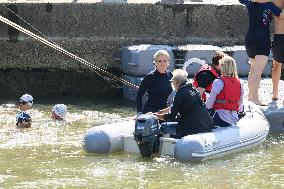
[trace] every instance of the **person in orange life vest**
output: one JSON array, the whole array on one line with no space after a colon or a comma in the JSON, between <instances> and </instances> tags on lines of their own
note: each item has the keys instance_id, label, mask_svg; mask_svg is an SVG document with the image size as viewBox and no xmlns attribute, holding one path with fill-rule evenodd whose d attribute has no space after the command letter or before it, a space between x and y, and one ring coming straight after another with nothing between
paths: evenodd
<instances>
[{"instance_id":1,"label":"person in orange life vest","mask_svg":"<svg viewBox=\"0 0 284 189\"><path fill-rule=\"evenodd\" d=\"M207 110L212 108L216 111L213 116L213 119L215 126L226 127L231 125L236 124L239 119L238 115L238 111L243 111L243 97L244 91L243 86L238 77L237 73L237 69L235 61L231 56L226 56L220 60L221 77L213 81L212 89L210 94L210 98L207 100L206 104Z\"/></svg>"},{"instance_id":2,"label":"person in orange life vest","mask_svg":"<svg viewBox=\"0 0 284 189\"><path fill-rule=\"evenodd\" d=\"M213 55L211 65L205 64L195 75L193 84L197 89L201 96L203 101L205 102L206 101L206 97L205 92L210 93L211 91L213 81L221 75L219 61L221 59L226 55L225 53L220 51L216 51Z\"/></svg>"}]
</instances>

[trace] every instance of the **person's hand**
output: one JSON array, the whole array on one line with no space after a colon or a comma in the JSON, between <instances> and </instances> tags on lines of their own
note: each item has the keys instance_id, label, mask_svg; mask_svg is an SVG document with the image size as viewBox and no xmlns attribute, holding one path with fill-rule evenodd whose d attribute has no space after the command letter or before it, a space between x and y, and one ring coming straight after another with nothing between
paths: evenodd
<instances>
[{"instance_id":1,"label":"person's hand","mask_svg":"<svg viewBox=\"0 0 284 189\"><path fill-rule=\"evenodd\" d=\"M163 116L165 115L163 113L159 113L159 111L153 114L157 116L159 120L164 120Z\"/></svg>"},{"instance_id":2,"label":"person's hand","mask_svg":"<svg viewBox=\"0 0 284 189\"><path fill-rule=\"evenodd\" d=\"M196 88L200 95L201 95L205 92L205 88L199 87Z\"/></svg>"}]
</instances>

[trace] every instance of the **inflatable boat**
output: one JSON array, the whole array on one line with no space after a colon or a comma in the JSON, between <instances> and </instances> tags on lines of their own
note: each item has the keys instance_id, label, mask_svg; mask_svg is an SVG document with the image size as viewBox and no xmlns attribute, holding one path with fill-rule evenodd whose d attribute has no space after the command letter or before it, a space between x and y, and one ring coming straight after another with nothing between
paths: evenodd
<instances>
[{"instance_id":1,"label":"inflatable boat","mask_svg":"<svg viewBox=\"0 0 284 189\"><path fill-rule=\"evenodd\" d=\"M270 125L270 132L275 133L284 133L284 108L281 101L281 105L280 105L276 108L272 109L268 106L263 106L259 108L262 110Z\"/></svg>"},{"instance_id":2,"label":"inflatable boat","mask_svg":"<svg viewBox=\"0 0 284 189\"><path fill-rule=\"evenodd\" d=\"M237 124L226 128L217 128L212 130L212 132L189 135L179 139L169 138L161 136L157 122L156 116L148 115L139 116L136 122L132 120L120 122L94 127L88 130L84 138L83 145L87 152L101 153L106 154L121 151L139 153L143 156L150 156L156 153L163 156L174 156L177 160L186 161L199 161L207 159L211 159L234 153L238 151L251 148L259 144L264 141L269 131L269 124L263 113L258 106L251 104L247 104L245 107L245 116L239 120Z\"/></svg>"}]
</instances>

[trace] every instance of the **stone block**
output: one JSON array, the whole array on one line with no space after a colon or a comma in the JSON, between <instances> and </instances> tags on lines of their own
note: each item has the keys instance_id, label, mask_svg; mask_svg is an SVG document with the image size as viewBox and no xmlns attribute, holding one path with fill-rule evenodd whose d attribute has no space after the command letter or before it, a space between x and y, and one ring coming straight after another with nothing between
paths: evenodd
<instances>
[{"instance_id":1,"label":"stone block","mask_svg":"<svg viewBox=\"0 0 284 189\"><path fill-rule=\"evenodd\" d=\"M132 101L136 101L136 97L137 95L138 89L134 88L129 86L123 85L123 96L124 98L129 100ZM123 78L124 79L131 83L135 85L140 86L141 83L143 79L143 77L135 77L127 75L124 75ZM146 100L146 96L143 97L143 102L147 101Z\"/></svg>"},{"instance_id":2,"label":"stone block","mask_svg":"<svg viewBox=\"0 0 284 189\"><path fill-rule=\"evenodd\" d=\"M123 73L134 76L144 76L151 71L155 69L155 65L153 63L153 57L155 53L159 50L164 50L168 52L170 57L170 64L168 68L169 70L173 71L174 67L174 56L172 51L172 47L164 45L139 45L137 46L128 46L123 48L122 51L122 69Z\"/></svg>"}]
</instances>

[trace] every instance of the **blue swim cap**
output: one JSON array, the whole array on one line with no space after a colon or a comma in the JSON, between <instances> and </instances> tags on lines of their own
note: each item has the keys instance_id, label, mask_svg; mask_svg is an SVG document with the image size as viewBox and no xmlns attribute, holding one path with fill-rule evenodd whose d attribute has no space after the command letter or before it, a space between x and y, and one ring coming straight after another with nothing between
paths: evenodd
<instances>
[{"instance_id":1,"label":"blue swim cap","mask_svg":"<svg viewBox=\"0 0 284 189\"><path fill-rule=\"evenodd\" d=\"M16 119L17 123L21 122L20 123L23 121L27 122L31 121L31 119L30 115L25 112L20 112L19 114L18 112Z\"/></svg>"}]
</instances>

